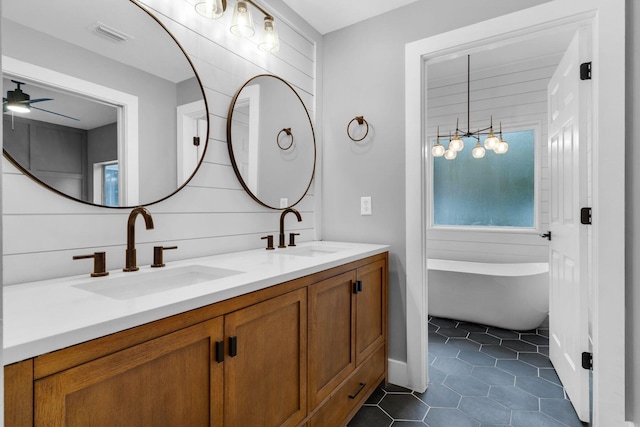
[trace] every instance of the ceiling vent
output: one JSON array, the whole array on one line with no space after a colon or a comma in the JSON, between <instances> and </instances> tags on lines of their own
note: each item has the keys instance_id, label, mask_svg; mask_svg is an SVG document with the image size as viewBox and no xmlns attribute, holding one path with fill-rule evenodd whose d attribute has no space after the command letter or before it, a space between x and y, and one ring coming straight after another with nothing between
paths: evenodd
<instances>
[{"instance_id":1,"label":"ceiling vent","mask_svg":"<svg viewBox=\"0 0 640 427\"><path fill-rule=\"evenodd\" d=\"M125 33L107 25L100 22L98 22L94 25L94 29L96 33L113 41L118 43L126 41L133 38Z\"/></svg>"}]
</instances>

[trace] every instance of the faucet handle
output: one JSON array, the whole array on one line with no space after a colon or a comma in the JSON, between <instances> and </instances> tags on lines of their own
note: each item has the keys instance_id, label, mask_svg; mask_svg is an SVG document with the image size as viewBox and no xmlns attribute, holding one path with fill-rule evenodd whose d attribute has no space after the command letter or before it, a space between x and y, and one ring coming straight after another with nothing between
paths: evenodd
<instances>
[{"instance_id":1,"label":"faucet handle","mask_svg":"<svg viewBox=\"0 0 640 427\"><path fill-rule=\"evenodd\" d=\"M110 273L106 271L106 252L95 252L94 254L80 255L73 256L73 260L94 258L94 270L91 274L91 277L97 277L106 276Z\"/></svg>"},{"instance_id":2,"label":"faucet handle","mask_svg":"<svg viewBox=\"0 0 640 427\"><path fill-rule=\"evenodd\" d=\"M293 233L289 233L289 246L296 246L295 241L295 236L297 236L301 234L299 233L295 233L291 232Z\"/></svg>"},{"instance_id":3,"label":"faucet handle","mask_svg":"<svg viewBox=\"0 0 640 427\"><path fill-rule=\"evenodd\" d=\"M269 235L261 237L262 240L267 240L267 247L264 249L269 250L274 250L274 240L273 235Z\"/></svg>"},{"instance_id":4,"label":"faucet handle","mask_svg":"<svg viewBox=\"0 0 640 427\"><path fill-rule=\"evenodd\" d=\"M154 246L153 252L154 252L153 260L153 264L150 266L155 268L158 267L163 267L166 265L163 261L163 251L166 250L171 250L178 249L178 246L170 246L166 247L160 246Z\"/></svg>"}]
</instances>

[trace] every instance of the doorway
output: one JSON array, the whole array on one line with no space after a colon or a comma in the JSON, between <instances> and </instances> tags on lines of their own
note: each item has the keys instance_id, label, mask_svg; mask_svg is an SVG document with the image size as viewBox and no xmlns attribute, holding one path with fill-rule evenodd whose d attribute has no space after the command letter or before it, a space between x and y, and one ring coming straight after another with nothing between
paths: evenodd
<instances>
[{"instance_id":1,"label":"doorway","mask_svg":"<svg viewBox=\"0 0 640 427\"><path fill-rule=\"evenodd\" d=\"M427 385L426 357L427 275L426 263L428 199L425 195L425 132L423 120L426 108L422 85L427 71L425 64L429 59L480 50L487 45L497 45L534 37L561 27L587 25L594 33L593 64L594 133L593 156L593 203L594 221L592 230L594 246L593 281L593 329L594 367L594 426L624 426L625 400L624 334L606 334L611 330L624 330L624 186L624 157L613 153L611 143L613 134L620 139L614 148L624 152L624 78L624 68L616 64L624 64L624 3L614 4L598 1L557 0L539 6L409 44L406 49L406 137L407 293L407 358L408 386L416 390L424 390ZM605 27L614 31L597 31Z\"/></svg>"}]
</instances>

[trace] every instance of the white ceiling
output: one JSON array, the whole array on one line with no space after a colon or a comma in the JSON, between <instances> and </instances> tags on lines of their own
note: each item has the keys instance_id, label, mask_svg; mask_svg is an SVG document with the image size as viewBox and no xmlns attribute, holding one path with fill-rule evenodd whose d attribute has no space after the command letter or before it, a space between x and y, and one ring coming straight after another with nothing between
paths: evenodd
<instances>
[{"instance_id":1,"label":"white ceiling","mask_svg":"<svg viewBox=\"0 0 640 427\"><path fill-rule=\"evenodd\" d=\"M339 29L356 23L417 1L418 0L306 0L284 0L285 3L323 35Z\"/></svg>"}]
</instances>

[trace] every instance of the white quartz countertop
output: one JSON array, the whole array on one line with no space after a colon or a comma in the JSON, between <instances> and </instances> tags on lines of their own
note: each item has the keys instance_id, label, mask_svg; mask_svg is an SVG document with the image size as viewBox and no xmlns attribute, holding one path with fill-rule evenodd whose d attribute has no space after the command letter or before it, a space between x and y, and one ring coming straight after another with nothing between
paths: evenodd
<instances>
[{"instance_id":1,"label":"white quartz countertop","mask_svg":"<svg viewBox=\"0 0 640 427\"><path fill-rule=\"evenodd\" d=\"M3 358L6 365L177 314L341 265L387 251L389 247L385 245L317 241L302 243L297 246L269 251L262 249L170 262L161 269L143 266L136 272L111 271L107 277L91 278L89 274L29 283L5 287L3 295L4 319L4 347ZM156 279L158 272L167 276L194 267L206 271L218 269L231 270L236 274L178 288L158 291L150 286ZM109 296L98 293L102 289L111 292L109 286L122 280L139 279L149 288L146 295L138 296L123 295Z\"/></svg>"}]
</instances>

